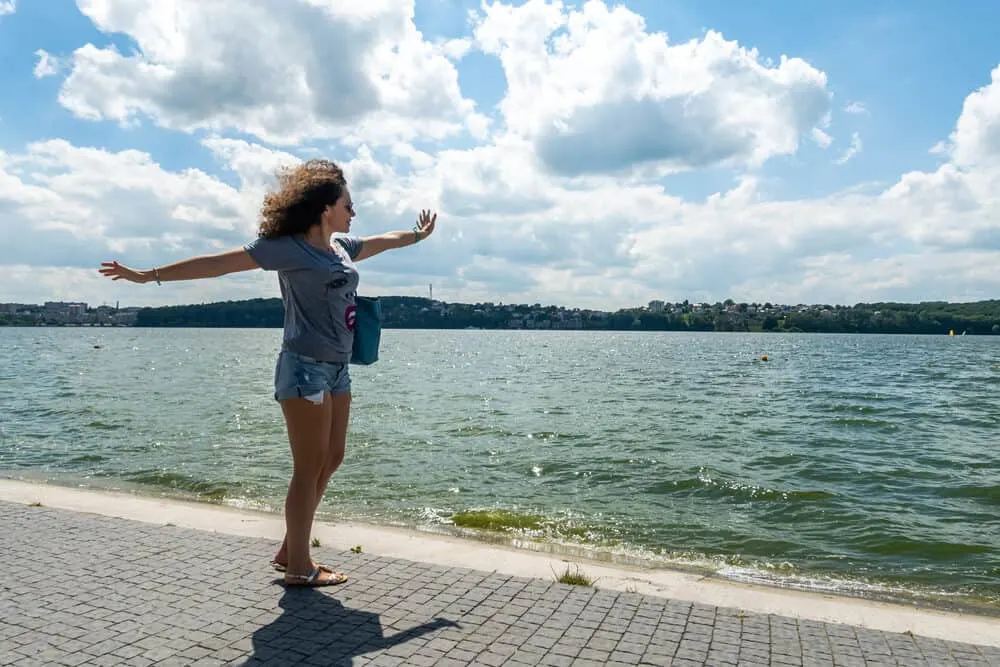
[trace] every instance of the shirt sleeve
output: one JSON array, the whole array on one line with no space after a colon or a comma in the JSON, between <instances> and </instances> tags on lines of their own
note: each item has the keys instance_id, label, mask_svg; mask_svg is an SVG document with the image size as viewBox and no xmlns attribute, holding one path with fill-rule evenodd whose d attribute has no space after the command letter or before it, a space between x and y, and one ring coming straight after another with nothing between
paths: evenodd
<instances>
[{"instance_id":1,"label":"shirt sleeve","mask_svg":"<svg viewBox=\"0 0 1000 667\"><path fill-rule=\"evenodd\" d=\"M356 259L363 247L363 242L361 238L354 236L349 236L347 237L341 237L335 240L348 252L348 254L352 260Z\"/></svg>"},{"instance_id":2,"label":"shirt sleeve","mask_svg":"<svg viewBox=\"0 0 1000 667\"><path fill-rule=\"evenodd\" d=\"M303 263L302 251L291 237L280 237L278 238L258 238L245 245L245 249L262 269L272 271L290 270L301 268Z\"/></svg>"}]
</instances>

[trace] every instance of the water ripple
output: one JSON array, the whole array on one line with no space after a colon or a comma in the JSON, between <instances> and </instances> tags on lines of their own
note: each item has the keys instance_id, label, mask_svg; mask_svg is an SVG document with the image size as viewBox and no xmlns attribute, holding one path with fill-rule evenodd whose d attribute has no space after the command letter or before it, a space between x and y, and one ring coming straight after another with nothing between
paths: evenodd
<instances>
[{"instance_id":1,"label":"water ripple","mask_svg":"<svg viewBox=\"0 0 1000 667\"><path fill-rule=\"evenodd\" d=\"M551 548L595 548L615 559L648 564L697 565L745 580L766 580L827 590L876 591L981 600L1000 606L1000 449L1000 405L994 393L1000 381L1000 337L949 337L388 330L383 335L382 361L372 367L352 367L354 394L347 459L327 492L321 514L550 542ZM279 330L7 329L0 329L0 474L190 497L240 506L281 509L287 482L289 453L279 409L270 396Z\"/></svg>"}]
</instances>

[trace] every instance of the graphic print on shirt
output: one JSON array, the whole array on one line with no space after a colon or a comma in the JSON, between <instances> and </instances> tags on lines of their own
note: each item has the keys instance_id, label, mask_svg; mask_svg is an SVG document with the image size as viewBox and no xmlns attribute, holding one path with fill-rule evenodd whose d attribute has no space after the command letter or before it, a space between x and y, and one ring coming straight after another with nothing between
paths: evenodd
<instances>
[{"instance_id":1,"label":"graphic print on shirt","mask_svg":"<svg viewBox=\"0 0 1000 667\"><path fill-rule=\"evenodd\" d=\"M356 306L352 304L347 307L345 313L345 322L347 327L349 331L354 332L356 324Z\"/></svg>"},{"instance_id":2,"label":"graphic print on shirt","mask_svg":"<svg viewBox=\"0 0 1000 667\"><path fill-rule=\"evenodd\" d=\"M342 277L331 280L327 283L327 287L331 289L337 289L347 285L349 281L346 277Z\"/></svg>"}]
</instances>

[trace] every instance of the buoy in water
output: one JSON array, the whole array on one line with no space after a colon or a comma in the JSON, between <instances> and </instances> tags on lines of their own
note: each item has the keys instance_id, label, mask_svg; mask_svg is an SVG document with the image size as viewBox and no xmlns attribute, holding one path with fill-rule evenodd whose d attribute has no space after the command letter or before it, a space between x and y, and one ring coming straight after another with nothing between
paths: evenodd
<instances>
[{"instance_id":1,"label":"buoy in water","mask_svg":"<svg viewBox=\"0 0 1000 667\"><path fill-rule=\"evenodd\" d=\"M765 355L761 355L760 360L765 362L769 360L768 355L764 354Z\"/></svg>"}]
</instances>

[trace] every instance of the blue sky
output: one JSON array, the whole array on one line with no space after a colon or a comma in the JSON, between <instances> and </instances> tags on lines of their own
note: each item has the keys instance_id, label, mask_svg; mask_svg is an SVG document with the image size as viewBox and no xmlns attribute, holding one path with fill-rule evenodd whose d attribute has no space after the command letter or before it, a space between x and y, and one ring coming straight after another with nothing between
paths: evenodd
<instances>
[{"instance_id":1,"label":"blue sky","mask_svg":"<svg viewBox=\"0 0 1000 667\"><path fill-rule=\"evenodd\" d=\"M0 252L0 301L35 302L57 299L156 304L277 295L274 276L251 274L152 289L102 281L94 268L104 258L144 267L231 247L253 237L256 211L274 167L319 154L344 163L361 207L360 234L410 227L416 211L429 206L441 212L440 231L426 245L375 259L363 266L363 291L386 294L423 294L431 281L439 298L553 303L618 309L655 298L842 303L879 300L972 299L997 297L1000 212L1000 84L991 83L1000 58L995 42L1000 6L969 2L959 11L939 2L748 3L744 2L470 2L463 0L382 0L359 8L334 0L320 10L292 0L255 3L99 0L15 1L0 18L0 84L0 233L10 240Z\"/></svg>"}]
</instances>

